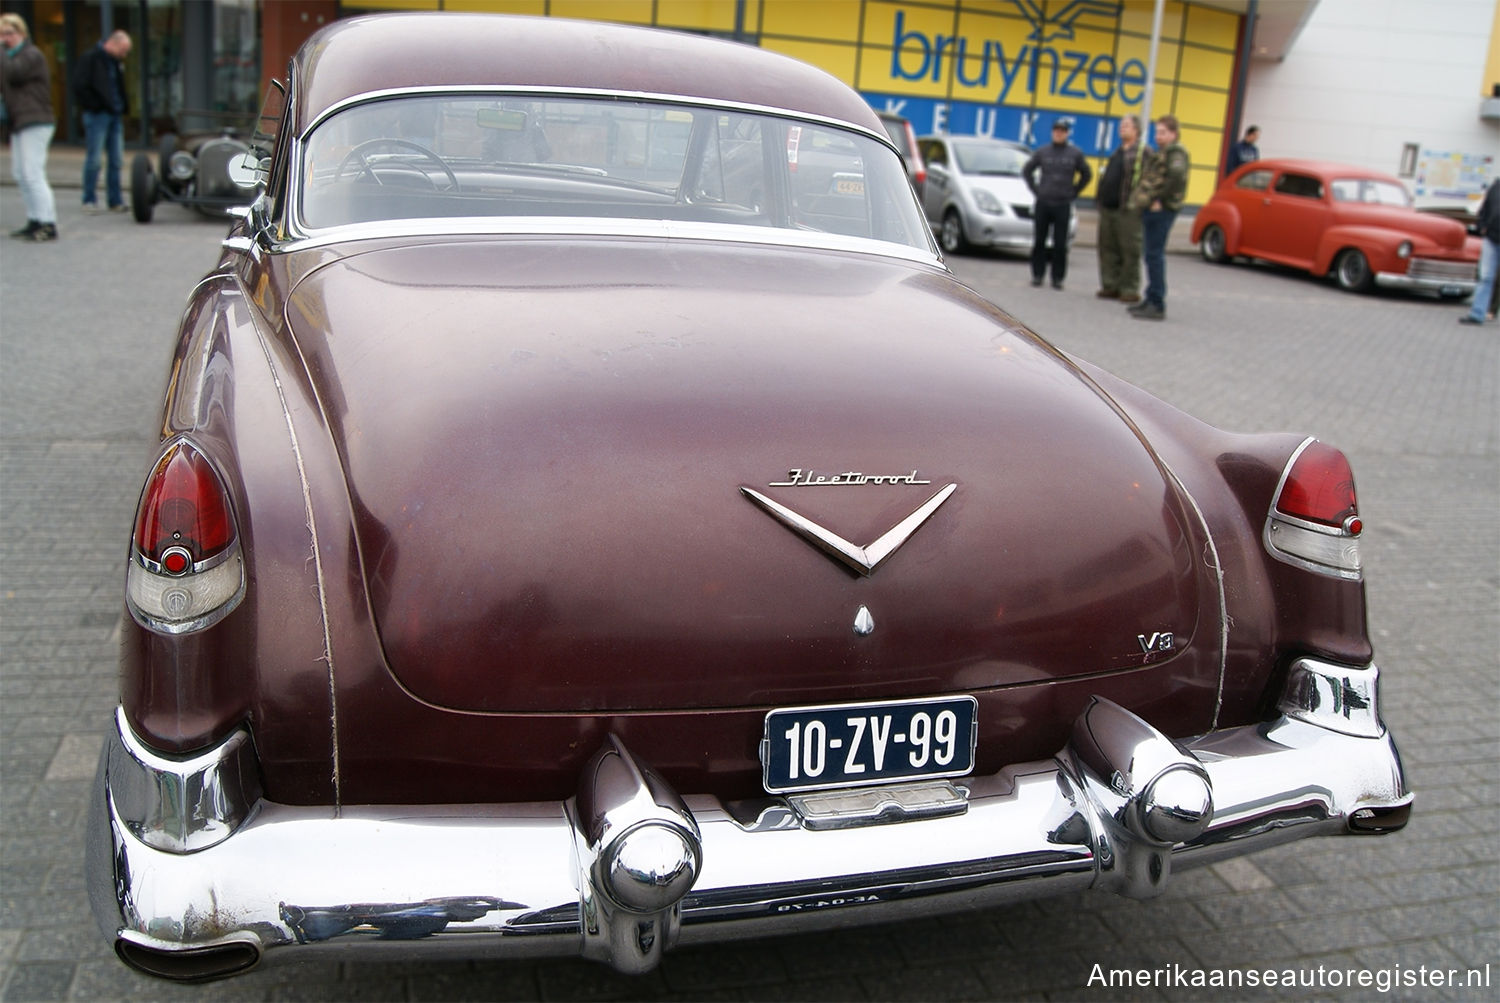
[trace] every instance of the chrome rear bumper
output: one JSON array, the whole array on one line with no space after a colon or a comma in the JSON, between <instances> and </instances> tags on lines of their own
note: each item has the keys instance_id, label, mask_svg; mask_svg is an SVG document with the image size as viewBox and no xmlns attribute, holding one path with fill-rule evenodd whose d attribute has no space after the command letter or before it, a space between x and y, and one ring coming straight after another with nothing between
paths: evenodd
<instances>
[{"instance_id":1,"label":"chrome rear bumper","mask_svg":"<svg viewBox=\"0 0 1500 1003\"><path fill-rule=\"evenodd\" d=\"M1411 802L1394 742L1378 720L1375 670L1302 660L1293 667L1278 720L1174 743L1134 715L1097 697L1076 721L1072 737L1055 759L956 781L952 790L893 788L888 797L725 804L709 796L680 798L614 739L588 764L577 796L563 803L307 808L270 803L259 796L252 743L241 732L207 754L175 761L142 750L122 719L102 758L89 824L89 888L96 916L123 961L152 974L189 981L233 974L265 960L308 958L323 952L460 958L582 954L631 973L649 970L674 942L711 941L944 912L1096 887L1140 898L1161 893L1174 866L1193 866L1308 835L1391 831L1404 825Z\"/></svg>"}]
</instances>

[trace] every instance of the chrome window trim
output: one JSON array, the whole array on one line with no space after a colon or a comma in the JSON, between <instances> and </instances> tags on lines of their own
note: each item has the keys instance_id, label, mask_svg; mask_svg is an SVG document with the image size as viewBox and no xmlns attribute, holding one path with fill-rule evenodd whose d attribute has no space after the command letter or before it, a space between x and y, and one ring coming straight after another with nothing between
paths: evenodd
<instances>
[{"instance_id":1,"label":"chrome window trim","mask_svg":"<svg viewBox=\"0 0 1500 1003\"><path fill-rule=\"evenodd\" d=\"M615 237L677 240L697 240L860 253L944 267L938 255L910 245L823 232L719 223L579 216L575 217L453 217L389 220L317 229L282 243L274 250L285 253L357 241L403 238L530 237L539 236Z\"/></svg>"},{"instance_id":2,"label":"chrome window trim","mask_svg":"<svg viewBox=\"0 0 1500 1003\"><path fill-rule=\"evenodd\" d=\"M527 96L543 98L596 99L614 102L635 101L656 104L675 104L740 113L759 114L802 122L825 125L866 135L901 156L883 129L876 131L847 120L751 103L664 93L550 86L490 85L426 85L369 91L340 100L320 111L296 137L297 142L304 141L328 118L355 105L408 96L415 97L480 95Z\"/></svg>"},{"instance_id":3,"label":"chrome window trim","mask_svg":"<svg viewBox=\"0 0 1500 1003\"><path fill-rule=\"evenodd\" d=\"M746 243L861 251L916 261L942 262L929 227L919 229L926 237L926 253L914 246L890 241L770 227L737 226L732 224L692 224L642 219L625 220L634 227L611 226L620 221L581 217L446 217L380 221L331 227L306 227L300 213L304 177L302 163L305 144L314 131L332 116L358 105L403 97L484 95L641 102L765 116L834 128L872 139L900 160L900 154L883 130L875 131L850 121L756 104L645 92L627 92L580 88L498 85L454 86L445 85L398 88L368 92L340 100L319 112L289 143L287 167L285 237L274 250L287 251L370 237L538 234L581 236L653 236L690 237ZM924 209L911 193L917 220L925 221ZM756 238L754 230L783 234L776 239Z\"/></svg>"}]
</instances>

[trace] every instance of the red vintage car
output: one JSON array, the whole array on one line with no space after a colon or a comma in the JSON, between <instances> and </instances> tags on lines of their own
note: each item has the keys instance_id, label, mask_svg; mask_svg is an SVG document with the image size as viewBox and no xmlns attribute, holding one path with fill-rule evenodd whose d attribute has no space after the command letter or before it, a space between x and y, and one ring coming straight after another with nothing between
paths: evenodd
<instances>
[{"instance_id":1,"label":"red vintage car","mask_svg":"<svg viewBox=\"0 0 1500 1003\"><path fill-rule=\"evenodd\" d=\"M1317 161L1277 159L1249 162L1227 177L1194 219L1191 234L1206 261L1221 263L1236 257L1259 259L1308 271L1318 278L1331 274L1342 289L1366 293L1376 286L1430 292L1453 297L1471 294L1476 285L1480 247L1458 222L1415 211L1405 188L1397 178L1359 166Z\"/></svg>"},{"instance_id":2,"label":"red vintage car","mask_svg":"<svg viewBox=\"0 0 1500 1003\"><path fill-rule=\"evenodd\" d=\"M1161 894L1174 871L1304 836L1385 833L1404 826L1413 799L1378 708L1353 475L1341 451L1302 434L1226 434L1058 351L946 270L882 122L855 92L817 69L752 46L586 21L404 13L339 22L316 33L291 64L260 194L190 298L172 354L160 429L127 546L121 700L90 807L88 881L96 917L123 962L167 979L213 979L277 960L334 955L465 957L584 955L629 973L649 970L674 943L870 922L1095 887L1141 898Z\"/></svg>"}]
</instances>

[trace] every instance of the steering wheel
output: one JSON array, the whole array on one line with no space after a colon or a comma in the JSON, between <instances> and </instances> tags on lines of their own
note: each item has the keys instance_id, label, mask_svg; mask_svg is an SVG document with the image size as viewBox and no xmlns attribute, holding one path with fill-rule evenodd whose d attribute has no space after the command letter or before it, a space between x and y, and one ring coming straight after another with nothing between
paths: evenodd
<instances>
[{"instance_id":1,"label":"steering wheel","mask_svg":"<svg viewBox=\"0 0 1500 1003\"><path fill-rule=\"evenodd\" d=\"M367 175L378 185L384 184L366 155L381 147L393 147L414 152L436 165L446 177L450 190L457 191L460 187L457 177L440 156L423 146L407 139L380 137L363 142L352 148L340 163L334 177L335 181L342 179L347 169L357 162L359 168L354 177ZM419 165L409 165L414 167L431 185L434 191L441 190L431 175Z\"/></svg>"}]
</instances>

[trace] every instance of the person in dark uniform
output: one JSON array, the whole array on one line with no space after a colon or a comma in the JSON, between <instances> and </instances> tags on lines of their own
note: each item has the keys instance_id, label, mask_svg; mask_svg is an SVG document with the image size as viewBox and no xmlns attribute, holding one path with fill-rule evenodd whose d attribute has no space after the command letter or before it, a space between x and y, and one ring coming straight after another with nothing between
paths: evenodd
<instances>
[{"instance_id":1,"label":"person in dark uniform","mask_svg":"<svg viewBox=\"0 0 1500 1003\"><path fill-rule=\"evenodd\" d=\"M1073 119L1062 117L1053 122L1051 143L1037 149L1022 168L1022 176L1034 197L1033 219L1034 239L1031 261L1032 286L1040 286L1045 278L1049 261L1051 265L1051 284L1054 289L1062 290L1067 271L1068 233L1074 201L1092 179L1093 173L1081 150L1069 141Z\"/></svg>"}]
</instances>

